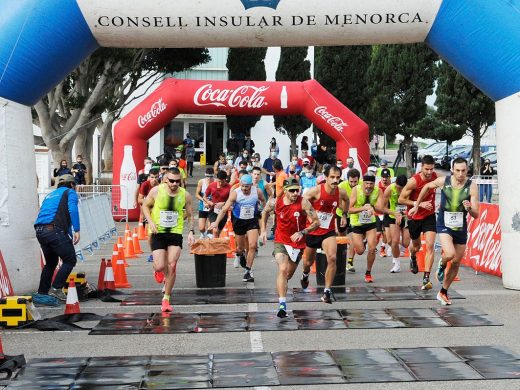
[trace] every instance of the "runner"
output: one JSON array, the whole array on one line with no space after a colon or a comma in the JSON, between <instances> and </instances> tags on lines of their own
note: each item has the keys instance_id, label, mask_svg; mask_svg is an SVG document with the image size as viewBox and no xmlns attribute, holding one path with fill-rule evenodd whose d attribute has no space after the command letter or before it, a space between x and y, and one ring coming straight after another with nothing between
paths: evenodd
<instances>
[{"instance_id":1,"label":"runner","mask_svg":"<svg viewBox=\"0 0 520 390\"><path fill-rule=\"evenodd\" d=\"M305 245L305 235L310 232L318 228L320 224L317 214L308 200L299 195L301 189L297 179L286 179L283 184L284 196L279 198L271 198L268 202L262 214L260 239L265 245L267 238L267 223L270 213L274 211L275 214L280 216L275 232L274 245L273 253L278 266L277 283L277 289L279 297L279 306L277 316L281 318L287 317L287 308L286 299L288 282L292 277L302 256ZM308 219L310 223L309 227L304 228Z\"/></svg>"},{"instance_id":2,"label":"runner","mask_svg":"<svg viewBox=\"0 0 520 390\"><path fill-rule=\"evenodd\" d=\"M419 204L417 199L422 189L426 184L435 180L438 177L434 170L435 161L431 155L426 155L421 159L421 171L410 178L400 194L398 201L399 203L408 206L408 210L417 205L420 207L412 218L409 214L408 225L409 231L412 242L410 249L411 258L410 261L410 269L413 274L419 273L416 258L416 254L421 248L421 233L424 233L426 242L425 267L422 283L422 290L428 290L432 288L432 284L430 280L430 274L433 263L434 251L434 245L436 234L435 201L435 190L431 189Z\"/></svg>"},{"instance_id":3,"label":"runner","mask_svg":"<svg viewBox=\"0 0 520 390\"><path fill-rule=\"evenodd\" d=\"M384 226L390 230L390 238L393 261L393 266L390 272L393 273L399 273L401 269L399 257L400 257L400 244L406 248L410 245L410 237L408 229L406 216L407 206L398 203L399 196L408 181L406 175L399 175L396 179L395 183L392 183L384 192L383 197L383 201L385 216L383 222Z\"/></svg>"},{"instance_id":4,"label":"runner","mask_svg":"<svg viewBox=\"0 0 520 390\"><path fill-rule=\"evenodd\" d=\"M441 191L441 198L439 212L437 220L437 231L444 255L440 258L436 276L442 286L437 296L442 305L452 305L448 295L448 290L457 275L461 260L465 253L467 238L467 214L474 218L479 218L479 199L477 185L472 180L467 178L468 165L466 159L458 157L454 160L452 166L452 175L438 178L424 186L417 199L418 205L426 197L428 192L440 187ZM418 207L414 206L408 213L412 216L419 212ZM445 275L445 270L448 262L452 262L450 268Z\"/></svg>"},{"instance_id":5,"label":"runner","mask_svg":"<svg viewBox=\"0 0 520 390\"><path fill-rule=\"evenodd\" d=\"M381 239L380 253L380 257L387 257L387 246L390 247L391 240L390 235L390 231L389 227L385 227L384 222L385 214L376 213L377 236L376 241L378 244ZM391 183L391 173L389 169L383 168L379 173L380 180L378 184L379 190L383 195L385 191ZM380 162L383 163L384 159ZM376 178L378 177L376 174Z\"/></svg>"},{"instance_id":6,"label":"runner","mask_svg":"<svg viewBox=\"0 0 520 390\"><path fill-rule=\"evenodd\" d=\"M371 272L375 259L376 246L377 244L376 238L377 234L376 229L376 212L382 213L382 193L375 185L376 176L367 174L363 176L363 182L357 185L352 191L350 198L350 223L352 227L352 243L357 254L362 255L365 251L365 246L368 245L367 262L367 268L364 279L368 283L373 283L373 278ZM366 245L364 241L366 238Z\"/></svg>"},{"instance_id":7,"label":"runner","mask_svg":"<svg viewBox=\"0 0 520 390\"><path fill-rule=\"evenodd\" d=\"M232 207L232 217L233 229L235 233L237 246L236 254L240 258L241 264L245 269L243 277L243 282L254 282L254 278L252 269L257 246L259 232L258 209L258 203L260 202L264 208L265 204L265 199L262 192L259 188L253 186L253 181L251 176L247 174L242 176L240 180L241 186L231 192L228 199L219 214L217 218L209 227L214 229L227 214L228 210ZM248 245L246 249L246 241Z\"/></svg>"},{"instance_id":8,"label":"runner","mask_svg":"<svg viewBox=\"0 0 520 390\"><path fill-rule=\"evenodd\" d=\"M151 245L155 278L158 283L166 282L161 308L162 312L172 312L173 308L170 304L170 295L176 279L176 266L181 253L183 239L182 235L185 217L188 222L189 229L188 242L190 246L194 243L194 223L192 209L192 197L184 188L180 187L181 181L181 174L179 170L171 167L165 175L167 182L153 188L147 196L143 205L143 212L149 223L149 230L151 234Z\"/></svg>"},{"instance_id":9,"label":"runner","mask_svg":"<svg viewBox=\"0 0 520 390\"><path fill-rule=\"evenodd\" d=\"M199 210L198 215L199 219L198 224L200 233L202 238L206 237L206 226L209 213L210 207L204 199L204 195L209 185L214 182L214 169L210 167L206 168L205 178L199 180L197 185L196 194L196 198L199 199Z\"/></svg>"},{"instance_id":10,"label":"runner","mask_svg":"<svg viewBox=\"0 0 520 390\"><path fill-rule=\"evenodd\" d=\"M336 254L337 250L336 233L336 220L334 217L338 206L345 212L342 217L340 227L346 226L346 213L348 210L348 200L345 190L338 188L341 174L341 170L335 166L328 166L324 172L326 179L324 183L313 188L306 192L304 198L308 200L316 211L320 220L320 227L306 236L306 248L304 254L304 258L303 273L300 281L303 289L307 289L309 282L309 277L310 269L316 256L316 251L319 247L323 249L327 258L327 267L325 275L325 287L321 300L325 303L332 304L332 295L331 288L336 272Z\"/></svg>"},{"instance_id":11,"label":"runner","mask_svg":"<svg viewBox=\"0 0 520 390\"><path fill-rule=\"evenodd\" d=\"M345 190L347 195L347 198L350 199L352 189L358 185L360 177L360 172L355 168L350 168L347 174L347 179L339 184L339 187ZM350 218L347 212L347 222L345 230L345 233L349 236L351 244L347 247L347 262L346 269L348 272L355 273L354 261L354 257L355 253L352 238L352 229L350 223ZM339 227L338 230L341 236L343 228L341 228L340 219L343 213L339 208L336 212L337 216L337 223Z\"/></svg>"},{"instance_id":12,"label":"runner","mask_svg":"<svg viewBox=\"0 0 520 390\"><path fill-rule=\"evenodd\" d=\"M146 197L150 193L151 189L159 184L159 169L155 168L150 169L146 180L139 186L138 193L138 203L141 207L140 211L142 215L142 219L143 227L147 227L147 220L144 216L142 206ZM149 262L153 262L153 254L149 254L147 261ZM148 239L150 245L150 236Z\"/></svg>"},{"instance_id":13,"label":"runner","mask_svg":"<svg viewBox=\"0 0 520 390\"><path fill-rule=\"evenodd\" d=\"M226 159L226 155L224 153L220 153L218 157L218 160L214 163L213 168L213 169L215 176L218 172L220 170L226 171L227 165Z\"/></svg>"},{"instance_id":14,"label":"runner","mask_svg":"<svg viewBox=\"0 0 520 390\"><path fill-rule=\"evenodd\" d=\"M210 209L208 216L210 223L215 221L222 208L229 197L231 186L226 182L227 176L226 172L221 170L217 172L217 179L212 183L208 185L203 198L207 205L209 205ZM227 221L227 213L215 228L210 227L207 229L211 230L214 237L218 238Z\"/></svg>"}]
</instances>

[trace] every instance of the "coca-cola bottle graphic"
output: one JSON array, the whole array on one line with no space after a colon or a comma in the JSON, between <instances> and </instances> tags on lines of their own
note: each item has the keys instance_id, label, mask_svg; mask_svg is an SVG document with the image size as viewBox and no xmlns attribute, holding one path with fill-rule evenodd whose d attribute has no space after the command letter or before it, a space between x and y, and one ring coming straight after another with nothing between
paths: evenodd
<instances>
[{"instance_id":1,"label":"coca-cola bottle graphic","mask_svg":"<svg viewBox=\"0 0 520 390\"><path fill-rule=\"evenodd\" d=\"M358 157L358 152L357 148L349 148L349 157L353 158L354 162L354 168L355 168L360 172L362 172L360 164Z\"/></svg>"},{"instance_id":2,"label":"coca-cola bottle graphic","mask_svg":"<svg viewBox=\"0 0 520 390\"><path fill-rule=\"evenodd\" d=\"M288 106L288 96L286 86L284 85L281 92L280 99L281 104L280 106L282 109L286 109Z\"/></svg>"},{"instance_id":3,"label":"coca-cola bottle graphic","mask_svg":"<svg viewBox=\"0 0 520 390\"><path fill-rule=\"evenodd\" d=\"M120 204L120 209L136 209L135 195L137 185L137 172L135 163L132 154L133 150L132 145L124 145L124 155L121 167L120 174L121 195Z\"/></svg>"}]
</instances>

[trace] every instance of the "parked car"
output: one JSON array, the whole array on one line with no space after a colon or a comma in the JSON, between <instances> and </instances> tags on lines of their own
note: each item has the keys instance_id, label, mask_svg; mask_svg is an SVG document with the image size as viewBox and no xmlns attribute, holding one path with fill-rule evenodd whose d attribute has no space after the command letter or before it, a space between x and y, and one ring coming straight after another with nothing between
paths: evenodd
<instances>
[{"instance_id":1,"label":"parked car","mask_svg":"<svg viewBox=\"0 0 520 390\"><path fill-rule=\"evenodd\" d=\"M481 157L481 167L482 165L486 159L489 159L494 170L497 172L497 155L496 150L492 150L482 154ZM474 159L470 158L468 172L470 176L473 176L474 172L473 171L473 160Z\"/></svg>"},{"instance_id":2,"label":"parked car","mask_svg":"<svg viewBox=\"0 0 520 390\"><path fill-rule=\"evenodd\" d=\"M460 146L455 146L450 149L448 153L441 157L439 162L439 166L443 169L449 170L451 167L451 162L456 158L460 157L465 158L467 161L471 155L472 151L472 145L462 145Z\"/></svg>"},{"instance_id":3,"label":"parked car","mask_svg":"<svg viewBox=\"0 0 520 390\"><path fill-rule=\"evenodd\" d=\"M431 155L436 154L440 151L442 150L446 150L446 142L442 141L444 142L435 142L430 144L425 147L418 150L418 159L421 160L424 155Z\"/></svg>"}]
</instances>

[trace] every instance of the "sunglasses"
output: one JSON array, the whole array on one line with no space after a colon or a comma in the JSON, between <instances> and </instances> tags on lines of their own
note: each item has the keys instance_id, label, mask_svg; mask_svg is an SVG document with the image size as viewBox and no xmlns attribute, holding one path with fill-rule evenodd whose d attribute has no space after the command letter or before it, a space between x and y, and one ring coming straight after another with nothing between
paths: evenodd
<instances>
[{"instance_id":1,"label":"sunglasses","mask_svg":"<svg viewBox=\"0 0 520 390\"><path fill-rule=\"evenodd\" d=\"M299 192L299 189L288 189L287 191L291 193L294 193Z\"/></svg>"},{"instance_id":2,"label":"sunglasses","mask_svg":"<svg viewBox=\"0 0 520 390\"><path fill-rule=\"evenodd\" d=\"M175 183L179 184L181 183L181 179L171 179L167 178L168 181L173 184Z\"/></svg>"}]
</instances>

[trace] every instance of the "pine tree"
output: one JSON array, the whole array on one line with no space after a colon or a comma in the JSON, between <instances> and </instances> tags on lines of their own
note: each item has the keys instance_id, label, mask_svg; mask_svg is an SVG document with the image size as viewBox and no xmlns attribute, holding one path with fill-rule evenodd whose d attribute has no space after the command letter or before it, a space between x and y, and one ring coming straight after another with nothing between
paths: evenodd
<instances>
[{"instance_id":1,"label":"pine tree","mask_svg":"<svg viewBox=\"0 0 520 390\"><path fill-rule=\"evenodd\" d=\"M304 81L311 78L310 71L310 62L306 59L308 51L308 47L282 47L278 66L275 77L277 81ZM307 118L301 115L292 115L290 116L274 116L274 125L276 130L283 134L287 134L291 141L291 154L296 154L296 137L310 127L311 123Z\"/></svg>"},{"instance_id":2,"label":"pine tree","mask_svg":"<svg viewBox=\"0 0 520 390\"><path fill-rule=\"evenodd\" d=\"M227 64L228 72L228 80L233 80L266 81L266 74L264 61L266 56L267 48L230 48L228 52ZM227 119L228 127L233 133L250 134L250 129L254 127L256 123L260 120L261 116L229 116L228 114Z\"/></svg>"},{"instance_id":3,"label":"pine tree","mask_svg":"<svg viewBox=\"0 0 520 390\"><path fill-rule=\"evenodd\" d=\"M443 62L438 66L438 83L436 104L438 108L438 114L444 120L460 126L467 130L473 137L473 148L472 153L474 165L474 171L477 175L480 170L480 149L481 137L484 136L489 126L495 122L495 107L494 102L485 95L475 86L468 81L447 63Z\"/></svg>"}]
</instances>

